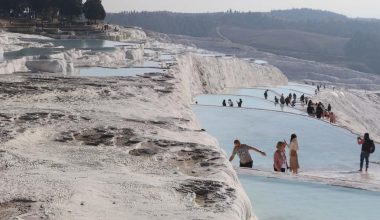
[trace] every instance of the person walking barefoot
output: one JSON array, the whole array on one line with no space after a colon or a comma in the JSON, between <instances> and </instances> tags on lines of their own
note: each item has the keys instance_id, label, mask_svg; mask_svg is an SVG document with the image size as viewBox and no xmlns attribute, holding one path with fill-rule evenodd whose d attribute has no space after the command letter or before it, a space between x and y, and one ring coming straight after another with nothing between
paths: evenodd
<instances>
[{"instance_id":1,"label":"person walking barefoot","mask_svg":"<svg viewBox=\"0 0 380 220\"><path fill-rule=\"evenodd\" d=\"M276 150L277 149L274 154L274 165L273 163L274 171L277 172L281 172L285 173L288 167L286 155L285 150L286 144L287 146L286 142L283 142L279 141L276 146Z\"/></svg>"},{"instance_id":2,"label":"person walking barefoot","mask_svg":"<svg viewBox=\"0 0 380 220\"><path fill-rule=\"evenodd\" d=\"M297 136L296 134L292 134L291 136L290 143L286 146L288 146L290 152L289 153L289 157L290 171L294 173L292 174L298 174L299 165L298 158L298 152L299 148Z\"/></svg>"},{"instance_id":3,"label":"person walking barefoot","mask_svg":"<svg viewBox=\"0 0 380 220\"><path fill-rule=\"evenodd\" d=\"M249 152L251 150L255 151L259 153L263 156L266 156L266 153L254 147L249 146L245 144L241 144L239 140L235 140L234 143L234 148L231 156L228 161L232 161L234 158L236 154L237 154L240 159L240 167L243 167L252 168L253 165L253 161L251 156Z\"/></svg>"}]
</instances>

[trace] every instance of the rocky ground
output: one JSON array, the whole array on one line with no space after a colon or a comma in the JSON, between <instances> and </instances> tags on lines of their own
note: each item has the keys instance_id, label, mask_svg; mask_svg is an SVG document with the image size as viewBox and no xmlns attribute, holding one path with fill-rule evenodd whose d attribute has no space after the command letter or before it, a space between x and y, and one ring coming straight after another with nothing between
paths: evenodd
<instances>
[{"instance_id":1,"label":"rocky ground","mask_svg":"<svg viewBox=\"0 0 380 220\"><path fill-rule=\"evenodd\" d=\"M237 196L236 188L232 185L226 184L225 180L236 176L231 172L227 173L228 178L224 179L211 178L221 172L228 172L226 160L218 147L209 142L192 143L189 137L199 136L199 140L205 140L207 135L193 125L190 112L173 114L177 109L169 109L165 107L175 95L175 81L171 75L159 77L98 79L37 75L19 75L8 77L3 77L0 84L2 109L0 115L2 131L0 160L2 177L0 212L0 218L23 216L27 219L33 216L43 219L103 219L111 216L115 219L138 217L143 219L149 216L185 219L186 213L196 213L200 210L209 210L218 213L226 219L225 212L229 212ZM172 205L178 211L169 214L167 210ZM154 107L158 111L145 114ZM203 212L199 212L196 218L201 218ZM182 103L177 103L178 108L184 107Z\"/></svg>"},{"instance_id":2,"label":"rocky ground","mask_svg":"<svg viewBox=\"0 0 380 220\"><path fill-rule=\"evenodd\" d=\"M4 75L0 78L0 101L1 105L0 120L1 131L0 144L1 195L0 206L0 218L38 219L152 219L250 219L254 217L251 211L251 205L237 178L236 174L215 140L211 137L199 126L190 106L193 95L204 92L218 92L226 86L232 86L243 83L249 85L286 83L286 78L275 68L270 67L252 66L238 59L211 58L205 59L199 56L188 55L180 58L179 64L166 74L136 77L115 77L99 78L67 77L60 75L31 73Z\"/></svg>"}]
</instances>

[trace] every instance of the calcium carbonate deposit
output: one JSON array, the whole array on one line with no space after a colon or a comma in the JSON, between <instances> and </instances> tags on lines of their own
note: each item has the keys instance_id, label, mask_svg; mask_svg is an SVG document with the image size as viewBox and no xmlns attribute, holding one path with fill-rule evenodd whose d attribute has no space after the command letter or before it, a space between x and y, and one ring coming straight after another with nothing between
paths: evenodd
<instances>
[{"instance_id":1,"label":"calcium carbonate deposit","mask_svg":"<svg viewBox=\"0 0 380 220\"><path fill-rule=\"evenodd\" d=\"M129 34L135 38L140 36L146 41L132 46L121 46L111 51L93 51L89 49L72 49L43 56L32 56L6 60L0 64L0 73L5 74L0 79L0 96L2 108L0 114L1 132L0 163L1 176L0 199L0 219L15 218L21 219L153 219L255 219L251 209L251 204L240 184L234 170L215 140L201 129L190 106L195 94L220 92L227 87L241 85L250 86L287 84L287 79L277 68L266 66L254 65L235 58L219 57L205 57L196 53L197 49L159 43L147 40L141 30ZM83 77L70 73L82 66L127 68L143 58L167 67L158 73L149 73L135 76ZM1 40L6 43L4 51L18 51L21 35L1 32ZM44 47L34 42L29 45ZM124 29L122 39L128 35Z\"/></svg>"}]
</instances>

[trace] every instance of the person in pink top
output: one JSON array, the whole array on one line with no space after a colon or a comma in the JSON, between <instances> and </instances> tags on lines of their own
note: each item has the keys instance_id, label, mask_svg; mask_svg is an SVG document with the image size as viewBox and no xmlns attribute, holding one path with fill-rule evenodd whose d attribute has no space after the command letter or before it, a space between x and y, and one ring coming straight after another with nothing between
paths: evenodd
<instances>
[{"instance_id":1,"label":"person in pink top","mask_svg":"<svg viewBox=\"0 0 380 220\"><path fill-rule=\"evenodd\" d=\"M279 141L281 142L278 142L276 147L277 149L274 154L274 171L279 172L286 172L287 168L288 170L288 166L285 149L286 148L286 144L287 143Z\"/></svg>"}]
</instances>

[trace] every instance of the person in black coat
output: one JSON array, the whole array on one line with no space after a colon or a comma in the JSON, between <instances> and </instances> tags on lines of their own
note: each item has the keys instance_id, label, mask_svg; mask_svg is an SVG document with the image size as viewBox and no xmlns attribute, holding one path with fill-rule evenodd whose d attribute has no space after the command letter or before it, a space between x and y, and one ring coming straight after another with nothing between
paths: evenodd
<instances>
[{"instance_id":1,"label":"person in black coat","mask_svg":"<svg viewBox=\"0 0 380 220\"><path fill-rule=\"evenodd\" d=\"M366 171L368 171L369 165L369 158L370 154L374 152L375 148L375 145L373 140L371 140L368 133L364 133L364 138L358 137L357 142L358 140L358 144L362 146L360 158L360 167L359 171L361 172L363 168L364 160L366 161Z\"/></svg>"},{"instance_id":2,"label":"person in black coat","mask_svg":"<svg viewBox=\"0 0 380 220\"><path fill-rule=\"evenodd\" d=\"M316 111L316 115L318 119L321 119L323 114L323 110L324 112L322 105L319 103L317 106Z\"/></svg>"}]
</instances>

